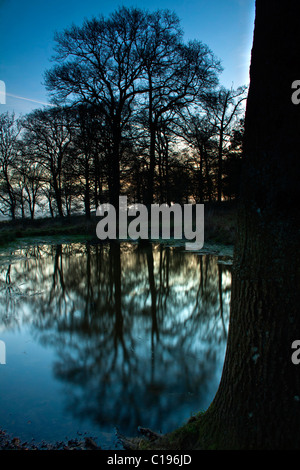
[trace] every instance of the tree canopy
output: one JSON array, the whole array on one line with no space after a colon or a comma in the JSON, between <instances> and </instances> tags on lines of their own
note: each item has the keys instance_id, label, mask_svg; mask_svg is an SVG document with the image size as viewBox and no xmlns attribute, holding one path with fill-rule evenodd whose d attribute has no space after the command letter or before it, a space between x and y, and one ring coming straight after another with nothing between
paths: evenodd
<instances>
[{"instance_id":1,"label":"tree canopy","mask_svg":"<svg viewBox=\"0 0 300 470\"><path fill-rule=\"evenodd\" d=\"M2 213L13 218L41 215L63 216L82 211L88 218L101 202L112 202L117 208L120 195L126 193L132 202L150 204L154 202L181 203L237 197L237 190L226 184L226 161L231 159L233 140L243 114L242 102L245 98L245 87L227 91L218 81L222 68L219 61L207 45L197 40L185 42L179 19L175 13L168 10L147 11L142 9L121 7L107 17L100 16L85 20L82 25L72 25L55 35L55 46L52 69L45 71L45 83L54 107L38 109L20 119L6 115L1 118L1 133L13 140L9 160L2 145L0 159L6 169L2 174L0 190ZM240 156L235 150L235 156L238 160ZM27 165L23 164L25 154Z\"/></svg>"}]
</instances>

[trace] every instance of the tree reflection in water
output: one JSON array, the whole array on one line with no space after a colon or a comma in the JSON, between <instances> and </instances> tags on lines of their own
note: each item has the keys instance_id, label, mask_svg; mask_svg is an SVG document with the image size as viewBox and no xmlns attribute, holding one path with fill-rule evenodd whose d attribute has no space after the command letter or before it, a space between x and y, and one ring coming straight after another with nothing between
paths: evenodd
<instances>
[{"instance_id":1,"label":"tree reflection in water","mask_svg":"<svg viewBox=\"0 0 300 470\"><path fill-rule=\"evenodd\" d=\"M11 253L14 262L1 266L1 339L5 337L5 332L29 327L35 342L55 353L53 365L53 380L64 384L63 395L56 400L65 402L65 412L74 422L74 430L79 428L78 422L91 422L101 429L117 426L123 434L135 434L139 425L166 432L181 424L194 413L208 406L217 388L225 352L229 310L231 277L229 267L214 256L189 253L179 249L153 244L144 246L123 243L93 244L70 243L32 245ZM36 389L40 378L36 377Z\"/></svg>"}]
</instances>

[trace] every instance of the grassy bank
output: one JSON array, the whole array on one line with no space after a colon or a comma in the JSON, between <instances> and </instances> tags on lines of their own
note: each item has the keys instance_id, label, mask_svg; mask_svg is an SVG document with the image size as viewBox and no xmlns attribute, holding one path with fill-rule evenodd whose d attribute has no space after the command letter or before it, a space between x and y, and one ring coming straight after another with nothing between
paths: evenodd
<instances>
[{"instance_id":1,"label":"grassy bank","mask_svg":"<svg viewBox=\"0 0 300 470\"><path fill-rule=\"evenodd\" d=\"M72 236L77 236L79 235L88 239L95 235L95 231L96 221L86 219L86 216L71 216L73 217L58 218L50 218L30 220L31 219L22 219L11 221L0 222L0 245L13 241L15 241L20 238L51 236L61 235Z\"/></svg>"},{"instance_id":2,"label":"grassy bank","mask_svg":"<svg viewBox=\"0 0 300 470\"><path fill-rule=\"evenodd\" d=\"M99 219L93 214L89 220L83 215L76 215L62 218L58 217L54 218L24 219L20 219L12 221L4 221L0 222L0 245L4 245L13 241L23 238L50 236L56 236L79 237L84 240L97 240L96 231L96 226ZM236 228L236 204L225 202L220 204L215 203L205 204L205 241L230 245L234 243Z\"/></svg>"}]
</instances>

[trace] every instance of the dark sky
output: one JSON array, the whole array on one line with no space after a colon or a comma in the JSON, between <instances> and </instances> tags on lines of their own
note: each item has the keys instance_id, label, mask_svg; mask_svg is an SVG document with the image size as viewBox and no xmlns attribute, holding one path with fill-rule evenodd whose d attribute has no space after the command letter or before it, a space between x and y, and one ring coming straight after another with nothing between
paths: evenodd
<instances>
[{"instance_id":1,"label":"dark sky","mask_svg":"<svg viewBox=\"0 0 300 470\"><path fill-rule=\"evenodd\" d=\"M186 40L197 39L207 44L221 61L224 68L220 83L228 88L248 84L249 78L249 65L253 34L255 0L115 0L26 0L0 0L0 80L4 81L6 86L6 105L0 103L0 112L9 111L24 114L48 102L47 92L43 84L43 73L52 66L50 60L53 53L53 39L55 31L61 31L73 23L81 25L84 19L101 14L107 15L122 5L143 8L150 10L169 9L176 12L181 21Z\"/></svg>"}]
</instances>

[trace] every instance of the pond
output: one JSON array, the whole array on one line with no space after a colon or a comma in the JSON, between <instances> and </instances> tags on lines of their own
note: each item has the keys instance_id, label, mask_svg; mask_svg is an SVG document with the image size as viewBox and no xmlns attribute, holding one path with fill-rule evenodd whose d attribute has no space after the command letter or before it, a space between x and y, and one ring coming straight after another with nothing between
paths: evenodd
<instances>
[{"instance_id":1,"label":"pond","mask_svg":"<svg viewBox=\"0 0 300 470\"><path fill-rule=\"evenodd\" d=\"M55 442L84 435L93 436L103 449L117 449L116 428L122 435L137 436L139 426L146 427L158 432L168 432L183 424L193 414L208 407L216 392L221 375L226 346L231 288L231 273L230 258L218 255L187 252L183 249L156 243L143 246L133 243L94 244L90 243L41 241L3 249L0 258L0 339L5 351L0 369L0 427L23 440Z\"/></svg>"}]
</instances>

